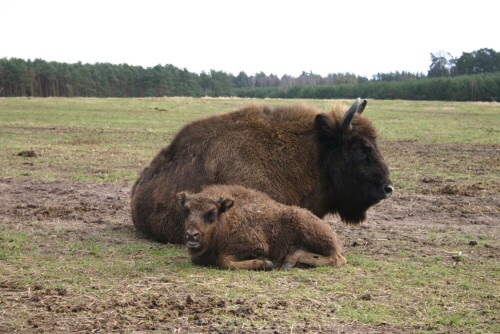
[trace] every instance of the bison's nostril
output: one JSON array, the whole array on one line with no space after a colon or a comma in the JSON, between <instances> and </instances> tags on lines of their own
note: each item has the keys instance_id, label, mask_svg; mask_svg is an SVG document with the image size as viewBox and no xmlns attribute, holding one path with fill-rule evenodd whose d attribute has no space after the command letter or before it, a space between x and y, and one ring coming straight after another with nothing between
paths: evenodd
<instances>
[{"instance_id":1,"label":"bison's nostril","mask_svg":"<svg viewBox=\"0 0 500 334\"><path fill-rule=\"evenodd\" d=\"M395 188L391 185L386 185L384 186L384 190L385 192L387 197L391 196L392 193L394 189Z\"/></svg>"}]
</instances>

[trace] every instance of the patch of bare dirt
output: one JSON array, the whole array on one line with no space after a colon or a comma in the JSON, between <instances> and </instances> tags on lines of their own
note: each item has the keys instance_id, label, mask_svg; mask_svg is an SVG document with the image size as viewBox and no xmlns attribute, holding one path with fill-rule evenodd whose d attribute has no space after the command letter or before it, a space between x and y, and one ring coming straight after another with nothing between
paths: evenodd
<instances>
[{"instance_id":1,"label":"patch of bare dirt","mask_svg":"<svg viewBox=\"0 0 500 334\"><path fill-rule=\"evenodd\" d=\"M453 260L453 255L460 251L467 253L474 253L476 257L496 257L500 256L500 250L491 245L487 240L497 239L500 234L499 214L500 210L500 196L480 197L460 196L455 194L447 196L427 195L400 195L396 193L392 198L380 203L369 211L368 221L359 226L351 226L342 224L334 217L330 220L344 244L345 251L349 252L350 248L362 248L366 254L374 254L374 257L390 259L393 253L405 250L423 257L440 256ZM437 233L440 237L433 237Z\"/></svg>"},{"instance_id":2,"label":"patch of bare dirt","mask_svg":"<svg viewBox=\"0 0 500 334\"><path fill-rule=\"evenodd\" d=\"M122 224L129 221L128 203L129 191L129 185L114 185L98 183L73 182L65 181L53 181L47 182L16 179L0 179L0 204L0 221L7 225L14 218L34 218L40 220L58 218L62 220L75 220L87 223L97 223L106 221L107 224Z\"/></svg>"}]
</instances>

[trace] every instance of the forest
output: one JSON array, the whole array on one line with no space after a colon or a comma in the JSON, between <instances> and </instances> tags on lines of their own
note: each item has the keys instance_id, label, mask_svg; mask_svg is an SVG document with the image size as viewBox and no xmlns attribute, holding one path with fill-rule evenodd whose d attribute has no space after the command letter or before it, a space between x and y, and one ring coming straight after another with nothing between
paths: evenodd
<instances>
[{"instance_id":1,"label":"forest","mask_svg":"<svg viewBox=\"0 0 500 334\"><path fill-rule=\"evenodd\" d=\"M366 97L382 99L433 100L464 101L500 101L500 53L492 49L483 48L472 52L464 52L458 59L445 52L430 55L431 62L427 74L406 72L378 73L369 79L352 73L333 73L323 76L305 71L298 77L287 75L279 76L260 72L250 76L242 71L238 75L214 70L197 74L170 64L147 67L106 63L84 64L80 62L72 64L46 61L41 59L27 60L16 58L0 58L0 96L5 97L19 96L36 97L119 97L208 96L212 97L231 96L265 98L316 98L321 99Z\"/></svg>"}]
</instances>

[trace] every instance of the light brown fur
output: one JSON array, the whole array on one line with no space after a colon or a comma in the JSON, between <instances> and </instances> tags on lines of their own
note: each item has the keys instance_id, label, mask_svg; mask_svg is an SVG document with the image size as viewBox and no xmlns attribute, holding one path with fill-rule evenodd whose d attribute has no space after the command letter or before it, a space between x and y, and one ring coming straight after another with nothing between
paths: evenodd
<instances>
[{"instance_id":1,"label":"light brown fur","mask_svg":"<svg viewBox=\"0 0 500 334\"><path fill-rule=\"evenodd\" d=\"M264 193L240 186L213 185L205 188L202 192L195 194L180 192L177 197L185 212L184 228L187 234L187 245L193 262L200 265L217 266L222 268L239 269L270 269L276 266L290 268L298 264L313 266L343 266L346 262L335 233L330 226L307 210L294 206L289 206L276 202Z\"/></svg>"}]
</instances>

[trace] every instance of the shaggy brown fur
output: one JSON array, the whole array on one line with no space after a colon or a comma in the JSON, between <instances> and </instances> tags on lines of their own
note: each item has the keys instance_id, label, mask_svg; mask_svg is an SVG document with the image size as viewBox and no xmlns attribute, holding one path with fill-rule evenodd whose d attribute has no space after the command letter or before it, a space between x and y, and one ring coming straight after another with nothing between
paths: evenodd
<instances>
[{"instance_id":1,"label":"shaggy brown fur","mask_svg":"<svg viewBox=\"0 0 500 334\"><path fill-rule=\"evenodd\" d=\"M175 194L180 191L199 192L204 186L212 184L237 184L262 191L278 202L307 208L320 218L327 213L338 213L344 222L358 223L364 220L367 209L389 195L391 190L388 170L377 147L375 131L370 121L359 114L367 103L361 104L357 101L350 110L358 111L351 121L343 122L346 108L336 106L330 113L320 113L311 107L303 106L273 107L258 105L251 105L240 110L209 117L189 123L180 131L169 145L161 150L146 169L142 171L132 190L131 207L133 222L137 229L162 242L184 243L184 235L181 212L175 200Z\"/></svg>"},{"instance_id":2,"label":"shaggy brown fur","mask_svg":"<svg viewBox=\"0 0 500 334\"><path fill-rule=\"evenodd\" d=\"M205 188L202 192L192 195L182 191L177 196L185 216L184 226L186 232L187 246L192 260L195 264L235 269L270 269L276 266L290 268L298 264L304 264L312 266L343 266L346 262L335 233L330 226L307 210L294 206L289 206L276 202L264 193L240 186L214 185Z\"/></svg>"}]
</instances>

